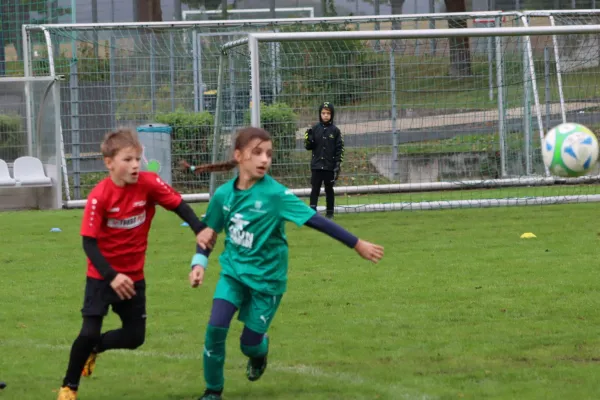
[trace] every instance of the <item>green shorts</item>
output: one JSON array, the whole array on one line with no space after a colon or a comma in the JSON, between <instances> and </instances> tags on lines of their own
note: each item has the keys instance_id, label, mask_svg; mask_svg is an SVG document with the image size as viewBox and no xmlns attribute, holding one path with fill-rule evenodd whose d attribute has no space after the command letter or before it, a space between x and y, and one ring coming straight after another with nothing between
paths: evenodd
<instances>
[{"instance_id":1,"label":"green shorts","mask_svg":"<svg viewBox=\"0 0 600 400\"><path fill-rule=\"evenodd\" d=\"M242 321L248 328L258 333L266 333L273 319L281 301L283 295L268 295L257 291L243 284L237 280L229 276L221 274L215 290L214 299L220 299L228 301L238 308L238 320Z\"/></svg>"}]
</instances>

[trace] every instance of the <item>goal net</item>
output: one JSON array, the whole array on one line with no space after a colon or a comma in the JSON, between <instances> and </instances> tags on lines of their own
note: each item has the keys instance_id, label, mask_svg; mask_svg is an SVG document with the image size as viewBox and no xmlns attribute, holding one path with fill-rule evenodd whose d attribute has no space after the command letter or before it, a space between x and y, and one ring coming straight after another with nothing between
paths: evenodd
<instances>
[{"instance_id":1,"label":"goal net","mask_svg":"<svg viewBox=\"0 0 600 400\"><path fill-rule=\"evenodd\" d=\"M598 200L598 186L587 184L596 181L598 169L582 179L563 179L551 177L543 165L540 150L541 139L549 127L561 122L561 109L568 110L568 122L580 122L597 131L593 116L598 106L596 95L588 89L596 85L596 74L582 72L567 85L572 96L563 93L564 101L551 100L558 89L555 66L548 57L548 49L553 49L553 40L564 41L568 35L592 58L598 48L588 33L574 29L567 35L547 29L542 35L533 27L530 36L524 27L519 34L499 35L500 30L431 30L395 35L391 32L356 32L267 34L249 35L258 41L238 40L224 46L225 54L221 58L223 75L217 92L251 91L253 103L241 121L227 101L218 101L219 140L227 145L236 127L251 123L268 129L275 137L273 175L292 188L310 187L310 153L304 149L304 132L318 121L318 105L327 100L335 105L335 123L344 135L345 149L341 178L336 182L340 211L396 209L425 209L451 207L483 207L495 205L536 204ZM416 48L427 48L431 38L436 38L436 55L426 51L416 55Z\"/></svg>"}]
</instances>

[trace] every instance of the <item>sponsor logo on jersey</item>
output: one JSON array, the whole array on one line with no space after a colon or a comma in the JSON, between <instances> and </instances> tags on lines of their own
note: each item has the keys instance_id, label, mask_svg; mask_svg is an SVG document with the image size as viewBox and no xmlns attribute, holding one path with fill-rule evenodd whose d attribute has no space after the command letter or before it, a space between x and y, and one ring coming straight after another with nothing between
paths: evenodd
<instances>
[{"instance_id":1,"label":"sponsor logo on jersey","mask_svg":"<svg viewBox=\"0 0 600 400\"><path fill-rule=\"evenodd\" d=\"M146 205L146 201L144 200L140 201L138 201L133 203L133 207L142 207Z\"/></svg>"},{"instance_id":2,"label":"sponsor logo on jersey","mask_svg":"<svg viewBox=\"0 0 600 400\"><path fill-rule=\"evenodd\" d=\"M107 211L110 213L117 213L121 210L120 209L119 207L115 207L110 209Z\"/></svg>"},{"instance_id":3,"label":"sponsor logo on jersey","mask_svg":"<svg viewBox=\"0 0 600 400\"><path fill-rule=\"evenodd\" d=\"M253 247L254 234L244 230L245 228L250 222L245 220L243 215L237 212L230 220L231 223L229 227L229 236L232 242L240 246L250 249Z\"/></svg>"},{"instance_id":4,"label":"sponsor logo on jersey","mask_svg":"<svg viewBox=\"0 0 600 400\"><path fill-rule=\"evenodd\" d=\"M137 227L141 225L145 222L146 218L146 213L145 211L140 214L130 217L123 219L109 218L107 221L107 226L114 229L132 229Z\"/></svg>"}]
</instances>

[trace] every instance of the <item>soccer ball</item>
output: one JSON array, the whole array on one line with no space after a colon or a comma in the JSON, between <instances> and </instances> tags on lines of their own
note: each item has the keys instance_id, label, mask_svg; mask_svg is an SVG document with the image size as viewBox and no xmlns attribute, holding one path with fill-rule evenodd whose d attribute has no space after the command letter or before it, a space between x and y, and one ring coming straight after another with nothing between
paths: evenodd
<instances>
[{"instance_id":1,"label":"soccer ball","mask_svg":"<svg viewBox=\"0 0 600 400\"><path fill-rule=\"evenodd\" d=\"M543 161L546 166L553 175L565 177L572 177L584 175L592 169L598 160L599 151L599 147L597 139L594 133L586 127L580 124L574 123L565 123L557 126L550 130L545 137L542 144L542 155Z\"/></svg>"}]
</instances>

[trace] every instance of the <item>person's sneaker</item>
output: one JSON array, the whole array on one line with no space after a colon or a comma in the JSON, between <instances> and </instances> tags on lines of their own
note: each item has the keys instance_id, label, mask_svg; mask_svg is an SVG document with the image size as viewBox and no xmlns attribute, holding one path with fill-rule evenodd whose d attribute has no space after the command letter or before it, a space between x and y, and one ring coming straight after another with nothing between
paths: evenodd
<instances>
[{"instance_id":1,"label":"person's sneaker","mask_svg":"<svg viewBox=\"0 0 600 400\"><path fill-rule=\"evenodd\" d=\"M82 371L82 376L87 377L91 376L94 370L96 365L96 361L98 354L97 352L92 352L86 361L86 362Z\"/></svg>"},{"instance_id":2,"label":"person's sneaker","mask_svg":"<svg viewBox=\"0 0 600 400\"><path fill-rule=\"evenodd\" d=\"M208 389L204 392L204 394L197 400L222 400L221 392Z\"/></svg>"},{"instance_id":3,"label":"person's sneaker","mask_svg":"<svg viewBox=\"0 0 600 400\"><path fill-rule=\"evenodd\" d=\"M249 358L246 371L246 374L249 381L255 381L259 379L264 373L266 369L267 365L267 355L263 356L265 357ZM267 342L267 348L268 350L269 341L268 337L265 335Z\"/></svg>"},{"instance_id":4,"label":"person's sneaker","mask_svg":"<svg viewBox=\"0 0 600 400\"><path fill-rule=\"evenodd\" d=\"M334 219L334 214L326 214L326 218L330 219Z\"/></svg>"},{"instance_id":5,"label":"person's sneaker","mask_svg":"<svg viewBox=\"0 0 600 400\"><path fill-rule=\"evenodd\" d=\"M64 386L60 388L58 395L57 400L77 400L77 391L73 390L66 386Z\"/></svg>"}]
</instances>

